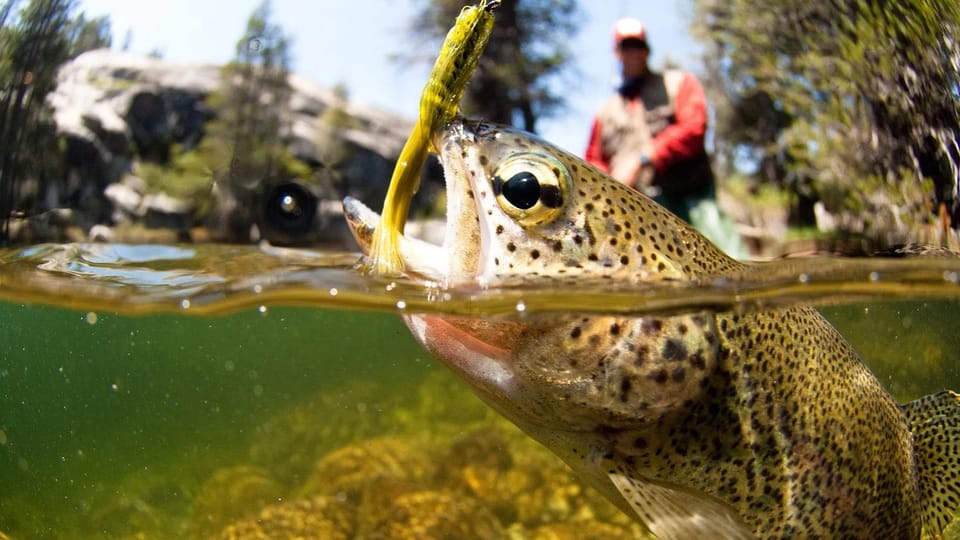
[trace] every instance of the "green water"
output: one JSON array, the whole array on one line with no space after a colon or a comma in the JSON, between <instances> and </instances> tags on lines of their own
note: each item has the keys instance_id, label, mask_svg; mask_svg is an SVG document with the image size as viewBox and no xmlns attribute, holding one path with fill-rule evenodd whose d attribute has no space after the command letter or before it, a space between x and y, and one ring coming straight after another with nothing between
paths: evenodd
<instances>
[{"instance_id":1,"label":"green water","mask_svg":"<svg viewBox=\"0 0 960 540\"><path fill-rule=\"evenodd\" d=\"M0 426L4 443L0 448L0 530L26 537L70 537L83 530L109 497L141 498L118 487L133 476L158 474L171 484L157 487L172 507L188 506L191 478L219 465L246 460L253 430L278 413L323 393L337 393L343 407L377 409L376 395L355 398L341 391L350 381L389 381L399 388L411 386L432 368L397 318L390 315L320 309L272 308L263 313L255 310L212 319L158 315L130 318L99 312L93 325L87 313L48 307L0 304L3 344L0 353ZM182 471L188 476L183 487L170 471Z\"/></svg>"},{"instance_id":2,"label":"green water","mask_svg":"<svg viewBox=\"0 0 960 540\"><path fill-rule=\"evenodd\" d=\"M413 515L449 514L460 522L445 524L453 537L578 538L590 530L600 539L636 536L636 525L578 483L554 457L496 417L415 343L395 313L418 308L438 311L506 313L592 309L630 312L740 303L747 308L814 301L866 359L878 377L901 402L960 384L957 263L936 260L890 266L882 261L800 265L796 261L756 282L702 284L697 289L544 291L518 289L446 291L433 285L365 277L352 268L357 255L263 251L252 247L42 246L0 254L0 427L0 532L15 538L230 538L295 537L289 529L258 536L248 518L299 499L346 508L354 538L403 537L390 528ZM450 493L465 493L479 506L451 502ZM314 537L339 537L329 522Z\"/></svg>"}]
</instances>

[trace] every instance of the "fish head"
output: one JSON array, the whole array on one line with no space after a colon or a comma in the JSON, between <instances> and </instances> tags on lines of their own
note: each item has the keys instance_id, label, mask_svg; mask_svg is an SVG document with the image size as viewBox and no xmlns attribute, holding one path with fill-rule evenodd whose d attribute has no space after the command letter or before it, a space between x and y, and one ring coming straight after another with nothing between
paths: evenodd
<instances>
[{"instance_id":1,"label":"fish head","mask_svg":"<svg viewBox=\"0 0 960 540\"><path fill-rule=\"evenodd\" d=\"M443 246L434 246L403 235L398 249L408 273L448 286L475 285L490 287L536 282L577 281L580 276L633 283L721 274L739 266L698 232L647 197L613 179L577 157L529 133L503 126L458 119L436 134L432 144L439 150L446 183L447 219ZM377 216L356 199L345 199L345 216L362 249L369 250L369 232L376 227Z\"/></svg>"}]
</instances>

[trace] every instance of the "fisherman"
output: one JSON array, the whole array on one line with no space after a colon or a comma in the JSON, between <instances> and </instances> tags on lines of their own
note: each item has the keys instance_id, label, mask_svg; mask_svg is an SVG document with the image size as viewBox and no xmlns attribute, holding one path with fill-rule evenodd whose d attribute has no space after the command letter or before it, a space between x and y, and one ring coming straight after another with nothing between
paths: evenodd
<instances>
[{"instance_id":1,"label":"fisherman","mask_svg":"<svg viewBox=\"0 0 960 540\"><path fill-rule=\"evenodd\" d=\"M636 18L622 18L615 23L613 32L615 54L621 66L622 79L619 87L601 107L593 123L585 158L621 182L642 191L687 222L692 224L735 258L745 256L740 240L730 220L721 216L715 200L715 181L704 143L707 121L706 101L702 85L692 73L669 68L662 73L650 70L648 63L650 51L645 26Z\"/></svg>"}]
</instances>

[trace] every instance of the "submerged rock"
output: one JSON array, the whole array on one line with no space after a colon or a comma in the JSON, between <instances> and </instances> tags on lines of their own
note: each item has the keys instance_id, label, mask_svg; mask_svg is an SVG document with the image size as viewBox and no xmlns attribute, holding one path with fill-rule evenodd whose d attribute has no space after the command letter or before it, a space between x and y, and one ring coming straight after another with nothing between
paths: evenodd
<instances>
[{"instance_id":1,"label":"submerged rock","mask_svg":"<svg viewBox=\"0 0 960 540\"><path fill-rule=\"evenodd\" d=\"M354 538L354 525L351 511L347 505L328 496L315 497L276 504L265 507L254 517L236 522L228 526L215 538L222 540L344 540Z\"/></svg>"},{"instance_id":2,"label":"submerged rock","mask_svg":"<svg viewBox=\"0 0 960 540\"><path fill-rule=\"evenodd\" d=\"M511 538L522 538L526 540L637 540L643 538L653 538L648 536L644 536L634 527L629 527L597 522L578 522L574 523L560 523L544 525L529 532L511 531Z\"/></svg>"},{"instance_id":3,"label":"submerged rock","mask_svg":"<svg viewBox=\"0 0 960 540\"><path fill-rule=\"evenodd\" d=\"M283 494L282 488L267 470L247 465L240 465L217 470L201 487L194 500L192 525L205 536L220 530L227 524L241 518L256 514L264 506L274 502Z\"/></svg>"},{"instance_id":4,"label":"submerged rock","mask_svg":"<svg viewBox=\"0 0 960 540\"><path fill-rule=\"evenodd\" d=\"M370 414L367 409L377 408L390 409L396 406L396 397L384 395L383 387L358 381L299 404L268 420L254 430L254 439L249 450L251 462L271 471L272 475L287 487L301 486L311 476L319 459L332 450L343 447L353 442L381 435L391 428L390 424L392 419L385 415Z\"/></svg>"},{"instance_id":5,"label":"submerged rock","mask_svg":"<svg viewBox=\"0 0 960 540\"><path fill-rule=\"evenodd\" d=\"M385 480L409 482L414 485L422 485L434 475L435 465L428 448L423 441L414 437L388 436L359 441L331 452L318 461L311 475L298 492L305 494L329 494L358 505L367 489Z\"/></svg>"},{"instance_id":6,"label":"submerged rock","mask_svg":"<svg viewBox=\"0 0 960 540\"><path fill-rule=\"evenodd\" d=\"M469 538L479 540L498 540L506 537L505 531L494 515L475 499L453 491L440 490L436 491L423 491L405 494L396 498L384 513L384 517L374 525L366 537L370 540L408 540Z\"/></svg>"}]
</instances>

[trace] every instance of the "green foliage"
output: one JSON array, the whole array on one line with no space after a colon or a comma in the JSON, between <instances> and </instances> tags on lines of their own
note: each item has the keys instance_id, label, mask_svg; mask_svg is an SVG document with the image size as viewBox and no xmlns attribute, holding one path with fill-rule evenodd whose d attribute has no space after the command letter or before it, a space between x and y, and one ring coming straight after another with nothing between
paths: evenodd
<instances>
[{"instance_id":1,"label":"green foliage","mask_svg":"<svg viewBox=\"0 0 960 540\"><path fill-rule=\"evenodd\" d=\"M235 60L223 69L223 89L211 97L209 104L216 110L217 119L209 124L204 142L206 154L213 160L214 169L223 171L222 177L228 187L241 199L252 194L266 182L274 181L280 177L304 170L289 154L285 144L288 136L289 99L292 91L288 81L289 61L289 40L278 25L270 21L270 2L264 2L249 18L246 31L237 44Z\"/></svg>"},{"instance_id":2,"label":"green foliage","mask_svg":"<svg viewBox=\"0 0 960 540\"><path fill-rule=\"evenodd\" d=\"M536 120L559 113L565 102L565 95L557 89L555 82L568 71L572 54L568 44L578 30L578 13L576 0L515 0L502 2L496 13L496 20L490 40L463 98L462 108L466 114L501 123L517 125L529 131L536 131ZM432 63L441 42L465 3L461 0L420 0L420 12L415 16L411 34L420 41L422 49L430 52L422 57Z\"/></svg>"},{"instance_id":3,"label":"green foliage","mask_svg":"<svg viewBox=\"0 0 960 540\"><path fill-rule=\"evenodd\" d=\"M343 131L354 129L359 127L357 119L349 114L346 109L348 94L346 87L341 84L334 87L335 98L327 109L322 112L318 120L316 142L317 150L323 162L334 168L349 159L350 153L348 146L344 141Z\"/></svg>"},{"instance_id":4,"label":"green foliage","mask_svg":"<svg viewBox=\"0 0 960 540\"><path fill-rule=\"evenodd\" d=\"M112 41L111 23L108 16L103 16L87 20L82 12L67 26L68 37L71 44L69 56L73 58L87 51L102 48L110 48Z\"/></svg>"},{"instance_id":5,"label":"green foliage","mask_svg":"<svg viewBox=\"0 0 960 540\"><path fill-rule=\"evenodd\" d=\"M213 172L208 166L209 158L199 150L184 152L178 147L174 147L170 162L166 165L144 162L138 164L137 171L146 183L148 193L165 193L171 196L188 200L206 199L211 191Z\"/></svg>"},{"instance_id":6,"label":"green foliage","mask_svg":"<svg viewBox=\"0 0 960 540\"><path fill-rule=\"evenodd\" d=\"M786 186L803 196L823 198L829 209L873 212L882 207L893 209L932 207L923 200L934 198L956 207L960 170L960 98L960 49L955 39L960 29L960 4L952 0L913 0L891 3L874 0L834 0L823 2L796 0L695 0L694 32L706 43L707 88L717 112L717 148L732 164L739 155L758 165L757 178ZM864 197L879 189L883 196Z\"/></svg>"},{"instance_id":7,"label":"green foliage","mask_svg":"<svg viewBox=\"0 0 960 540\"><path fill-rule=\"evenodd\" d=\"M72 0L32 0L17 14L14 10L18 3L11 0L0 7L0 128L0 245L8 240L7 219L16 208L24 186L30 180L45 182L50 180L49 176L57 173L59 163L50 107L45 103L45 97L54 87L58 68L68 57L70 43L67 29L74 4Z\"/></svg>"}]
</instances>

